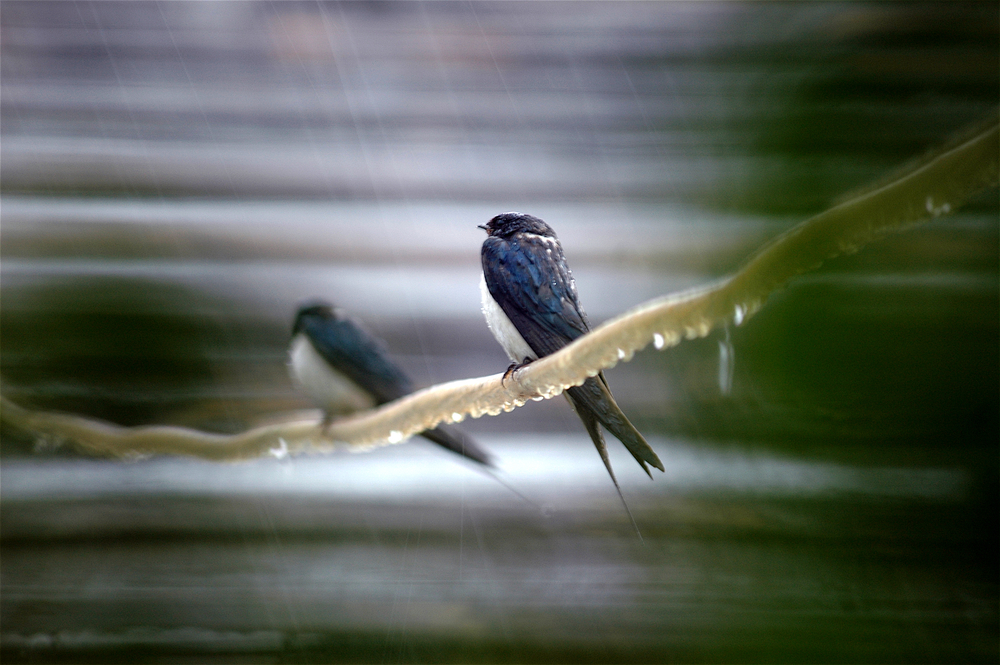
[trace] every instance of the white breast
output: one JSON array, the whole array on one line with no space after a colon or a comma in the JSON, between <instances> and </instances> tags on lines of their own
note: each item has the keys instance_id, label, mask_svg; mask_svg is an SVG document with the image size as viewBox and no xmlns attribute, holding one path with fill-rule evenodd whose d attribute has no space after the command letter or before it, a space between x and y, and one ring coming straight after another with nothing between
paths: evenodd
<instances>
[{"instance_id":1,"label":"white breast","mask_svg":"<svg viewBox=\"0 0 1000 665\"><path fill-rule=\"evenodd\" d=\"M315 349L305 334L299 333L293 338L290 348L289 372L294 382L323 410L332 415L349 413L370 408L376 404L370 395L361 389L346 376L332 368Z\"/></svg>"},{"instance_id":2,"label":"white breast","mask_svg":"<svg viewBox=\"0 0 1000 665\"><path fill-rule=\"evenodd\" d=\"M538 357L527 343L506 314L490 293L485 281L485 277L481 275L480 285L482 310L489 328L508 356L513 362L520 363L526 359L533 360Z\"/></svg>"}]
</instances>

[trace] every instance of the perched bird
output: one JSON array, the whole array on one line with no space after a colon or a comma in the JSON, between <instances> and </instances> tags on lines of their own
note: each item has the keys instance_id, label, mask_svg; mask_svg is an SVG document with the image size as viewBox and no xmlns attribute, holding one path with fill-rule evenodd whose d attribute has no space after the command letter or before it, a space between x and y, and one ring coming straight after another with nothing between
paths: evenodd
<instances>
[{"instance_id":1,"label":"perched bird","mask_svg":"<svg viewBox=\"0 0 1000 665\"><path fill-rule=\"evenodd\" d=\"M289 371L293 379L324 412L324 427L335 416L387 403L413 392L414 388L409 378L387 356L382 344L341 310L323 301L313 301L299 308L292 331ZM492 467L491 457L469 437L453 426L440 425L434 429L421 432L422 436L445 448L488 467Z\"/></svg>"},{"instance_id":2,"label":"perched bird","mask_svg":"<svg viewBox=\"0 0 1000 665\"><path fill-rule=\"evenodd\" d=\"M554 353L590 330L589 322L579 301L576 286L553 228L538 218L524 213L510 212L498 215L482 227L489 235L482 245L481 256L483 275L480 285L483 310L488 326L513 363L507 373L536 359ZM656 454L618 406L610 392L604 376L600 373L583 384L566 390L567 397L589 433L620 496L624 500L610 463L600 425L604 426L622 442L647 474L651 476L647 463L663 472L664 467Z\"/></svg>"}]
</instances>

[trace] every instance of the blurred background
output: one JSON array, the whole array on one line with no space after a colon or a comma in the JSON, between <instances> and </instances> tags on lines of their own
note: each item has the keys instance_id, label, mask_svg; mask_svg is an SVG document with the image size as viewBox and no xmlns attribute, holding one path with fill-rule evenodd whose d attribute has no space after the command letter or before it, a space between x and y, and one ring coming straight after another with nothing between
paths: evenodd
<instances>
[{"instance_id":1,"label":"blurred background","mask_svg":"<svg viewBox=\"0 0 1000 665\"><path fill-rule=\"evenodd\" d=\"M170 423L232 433L277 413L311 406L286 377L286 349L297 301L318 295L363 319L420 385L497 373L509 363L479 313L479 224L507 209L540 215L558 231L590 318L596 324L652 297L705 283L735 270L762 243L991 114L1000 99L997 3L313 2L5 2L0 10L1 369L3 394L20 405L78 413L126 425ZM614 438L608 449L645 541L638 540L591 443L565 400L555 399L461 425L497 456L502 477L534 502L524 501L459 458L420 439L374 451L220 464L177 458L102 460L4 426L0 448L0 654L5 662L377 662L468 661L997 662L998 655L998 196L995 188L975 197L958 214L885 238L792 283L745 324L659 353L650 348L607 374L618 401L667 466L650 482Z\"/></svg>"}]
</instances>

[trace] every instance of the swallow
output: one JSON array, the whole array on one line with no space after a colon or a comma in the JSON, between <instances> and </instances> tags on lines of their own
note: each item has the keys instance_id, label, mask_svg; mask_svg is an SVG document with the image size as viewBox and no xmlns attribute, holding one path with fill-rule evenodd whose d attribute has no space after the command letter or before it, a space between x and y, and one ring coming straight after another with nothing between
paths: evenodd
<instances>
[{"instance_id":1,"label":"swallow","mask_svg":"<svg viewBox=\"0 0 1000 665\"><path fill-rule=\"evenodd\" d=\"M482 276L480 284L482 307L488 326L513 363L504 376L537 359L553 353L590 331L589 321L579 301L575 281L565 259L561 245L553 229L538 217L510 211L496 216L480 227L489 234L481 248ZM662 462L615 402L602 372L581 385L567 389L565 394L590 435L623 502L621 491L609 460L602 430L602 425L621 441L647 474L652 477L648 464L663 472Z\"/></svg>"},{"instance_id":2,"label":"swallow","mask_svg":"<svg viewBox=\"0 0 1000 665\"><path fill-rule=\"evenodd\" d=\"M293 380L324 412L323 426L327 427L335 416L374 407L394 400L413 392L414 387L408 376L389 359L383 344L340 309L321 301L312 301L300 307L295 318L289 352L289 371ZM421 432L422 436L451 451L491 468L493 464L490 456L469 437L453 426L440 425L434 429Z\"/></svg>"}]
</instances>

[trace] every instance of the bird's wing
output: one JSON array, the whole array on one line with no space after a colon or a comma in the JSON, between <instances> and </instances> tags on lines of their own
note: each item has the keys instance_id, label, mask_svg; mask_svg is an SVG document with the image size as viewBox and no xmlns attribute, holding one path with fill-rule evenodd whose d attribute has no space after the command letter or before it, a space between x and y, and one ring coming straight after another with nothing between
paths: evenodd
<instances>
[{"instance_id":1,"label":"bird's wing","mask_svg":"<svg viewBox=\"0 0 1000 665\"><path fill-rule=\"evenodd\" d=\"M491 294L531 348L541 357L552 353L589 331L589 325L578 299L574 282L557 240L531 235L522 235L510 241L490 236L483 245L482 260L485 281ZM606 461L605 443L595 423L600 422L619 438L644 470L649 473L647 463L663 471L663 465L645 440L615 403L602 372L598 377L589 379L583 385L568 389L567 395L585 424L598 450Z\"/></svg>"},{"instance_id":2,"label":"bird's wing","mask_svg":"<svg viewBox=\"0 0 1000 665\"><path fill-rule=\"evenodd\" d=\"M371 395L379 405L413 392L413 386L408 377L387 356L381 344L370 334L349 318L323 321L310 320L305 323L304 330L319 353L334 367Z\"/></svg>"},{"instance_id":3,"label":"bird's wing","mask_svg":"<svg viewBox=\"0 0 1000 665\"><path fill-rule=\"evenodd\" d=\"M560 245L555 239L527 234L523 234L509 241L496 237L490 237L484 242L481 255L485 282L490 293L527 343L540 357L553 353L589 331L589 324L579 303L574 280L564 258Z\"/></svg>"},{"instance_id":4,"label":"bird's wing","mask_svg":"<svg viewBox=\"0 0 1000 665\"><path fill-rule=\"evenodd\" d=\"M389 359L380 342L358 324L347 317L333 320L307 320L303 328L317 350L328 362L364 390L370 393L379 405L411 393L414 387L402 370ZM450 426L442 425L434 429L422 432L422 436L454 452L492 468L491 456L460 430Z\"/></svg>"}]
</instances>

